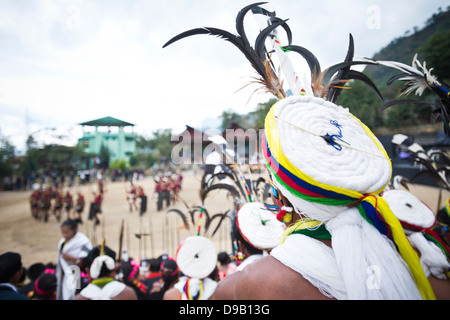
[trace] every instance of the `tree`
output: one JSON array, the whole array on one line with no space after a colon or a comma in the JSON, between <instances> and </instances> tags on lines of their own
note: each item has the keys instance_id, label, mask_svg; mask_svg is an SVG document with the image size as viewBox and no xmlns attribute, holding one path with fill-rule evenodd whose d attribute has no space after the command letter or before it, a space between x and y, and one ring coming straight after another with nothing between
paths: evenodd
<instances>
[{"instance_id":1,"label":"tree","mask_svg":"<svg viewBox=\"0 0 450 320\"><path fill-rule=\"evenodd\" d=\"M428 41L426 44L419 48L419 52L421 55L420 61L426 61L426 65L428 69L433 68L432 74L437 76L439 80L443 81L450 80L450 31L437 31Z\"/></svg>"},{"instance_id":2,"label":"tree","mask_svg":"<svg viewBox=\"0 0 450 320\"><path fill-rule=\"evenodd\" d=\"M109 168L110 157L111 155L110 150L103 144L102 144L99 152L100 166L100 167L104 169Z\"/></svg>"},{"instance_id":3,"label":"tree","mask_svg":"<svg viewBox=\"0 0 450 320\"><path fill-rule=\"evenodd\" d=\"M32 148L27 151L21 169L22 173L27 175L33 172L35 172L41 169L47 172L51 172L51 171L62 174L67 174L69 171L78 169L81 162L86 156L80 148L61 145L53 145L45 145L41 148Z\"/></svg>"},{"instance_id":4,"label":"tree","mask_svg":"<svg viewBox=\"0 0 450 320\"><path fill-rule=\"evenodd\" d=\"M33 135L28 135L26 142L26 144L27 150L32 149L34 149L38 147L38 143L37 142L34 138Z\"/></svg>"},{"instance_id":5,"label":"tree","mask_svg":"<svg viewBox=\"0 0 450 320\"><path fill-rule=\"evenodd\" d=\"M10 142L8 138L0 135L0 177L3 181L3 177L10 175L13 173L13 162L15 155L15 148Z\"/></svg>"},{"instance_id":6,"label":"tree","mask_svg":"<svg viewBox=\"0 0 450 320\"><path fill-rule=\"evenodd\" d=\"M221 115L220 114L221 124L221 130L224 131L228 128L230 127L233 122L239 125L242 125L242 119L243 119L242 115L230 110L226 110L228 111L223 111Z\"/></svg>"},{"instance_id":7,"label":"tree","mask_svg":"<svg viewBox=\"0 0 450 320\"><path fill-rule=\"evenodd\" d=\"M172 149L171 141L172 137L172 129L159 129L153 132L153 138L149 142L150 148L152 149L152 153L155 155L156 161L160 161L165 162L169 160L171 155Z\"/></svg>"},{"instance_id":8,"label":"tree","mask_svg":"<svg viewBox=\"0 0 450 320\"><path fill-rule=\"evenodd\" d=\"M338 104L346 108L366 125L372 129L382 123L381 116L379 109L383 104L373 91L364 83L357 81L351 81L347 89L343 90L340 95L338 100Z\"/></svg>"},{"instance_id":9,"label":"tree","mask_svg":"<svg viewBox=\"0 0 450 320\"><path fill-rule=\"evenodd\" d=\"M112 170L119 170L119 169L123 172L125 172L129 168L125 159L121 159L119 160L111 161L110 164L109 168Z\"/></svg>"},{"instance_id":10,"label":"tree","mask_svg":"<svg viewBox=\"0 0 450 320\"><path fill-rule=\"evenodd\" d=\"M278 100L274 98L271 98L270 100L264 103L259 103L257 106L255 111L250 112L250 113L253 117L253 125L255 129L263 129L265 120L267 114L271 108Z\"/></svg>"}]
</instances>

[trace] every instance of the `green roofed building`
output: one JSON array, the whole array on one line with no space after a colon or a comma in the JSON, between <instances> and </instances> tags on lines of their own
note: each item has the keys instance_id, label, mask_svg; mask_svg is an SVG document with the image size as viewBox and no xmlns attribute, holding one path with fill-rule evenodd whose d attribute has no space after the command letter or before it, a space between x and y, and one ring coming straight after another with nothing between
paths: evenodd
<instances>
[{"instance_id":1,"label":"green roofed building","mask_svg":"<svg viewBox=\"0 0 450 320\"><path fill-rule=\"evenodd\" d=\"M87 153L100 155L102 146L108 150L110 162L123 159L126 160L127 164L130 164L130 158L136 154L136 137L134 131L134 124L127 122L109 116L102 118L80 123L83 129L83 137L79 139L78 143L83 149Z\"/></svg>"}]
</instances>

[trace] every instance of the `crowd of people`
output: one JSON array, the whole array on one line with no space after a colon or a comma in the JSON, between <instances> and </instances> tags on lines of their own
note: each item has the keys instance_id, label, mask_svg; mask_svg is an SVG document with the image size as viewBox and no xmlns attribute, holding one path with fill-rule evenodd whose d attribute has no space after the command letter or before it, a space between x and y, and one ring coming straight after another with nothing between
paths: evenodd
<instances>
[{"instance_id":1,"label":"crowd of people","mask_svg":"<svg viewBox=\"0 0 450 320\"><path fill-rule=\"evenodd\" d=\"M161 175L155 177L155 186L154 191L156 206L157 211L161 211L164 207L164 206L168 207L172 204L176 203L177 199L182 187L183 176L181 172L176 173L178 174L173 174L169 173Z\"/></svg>"},{"instance_id":2,"label":"crowd of people","mask_svg":"<svg viewBox=\"0 0 450 320\"><path fill-rule=\"evenodd\" d=\"M0 300L174 300L229 300L236 299L236 294L249 291L253 286L242 286L242 281L252 273L259 274L258 265L269 258L280 256L280 243L285 242L287 237L295 233L302 234L307 230L316 231L319 225L314 221L303 221L302 226L290 224L287 229L282 220L292 212L286 207L278 211L267 204L255 202L249 202L240 207L233 221L231 230L234 247L232 253L222 252L217 254L210 240L199 235L190 237L182 241L175 257L170 257L166 254L154 258L139 260L128 256L126 249L121 250L119 255L102 241L101 245L93 246L88 238L78 230L79 221L67 218L60 226L62 237L58 244L58 256L56 264L50 263L38 262L26 267L22 265L20 252L6 252L0 255ZM448 229L441 241L443 251L429 253L437 248L426 247L417 240L410 238L420 255L422 268L427 271L427 276L437 280L431 282L436 290L437 298L450 299L448 280L450 264L444 253L448 248ZM444 222L439 221L441 226L447 226L449 207L449 202L438 214L447 218ZM285 199L279 196L274 185L271 193L274 201ZM311 289L312 299L320 299L320 292ZM408 204L415 206L414 196L408 195ZM416 230L416 236L425 239L423 230ZM323 229L322 234L326 241L328 232ZM290 273L284 275L294 281ZM278 272L272 275L280 280ZM394 201L385 196L387 202ZM408 229L415 223L410 221ZM390 195L396 194L389 190Z\"/></svg>"},{"instance_id":3,"label":"crowd of people","mask_svg":"<svg viewBox=\"0 0 450 320\"><path fill-rule=\"evenodd\" d=\"M123 300L167 300L171 299L169 294L184 275L177 263L176 259L165 254L151 259L138 260L128 256L125 249L121 257L104 242L100 245L92 246L88 238L82 233L78 231L78 224L75 220L67 219L61 225L62 238L58 244L58 259L56 264L39 262L26 267L22 263L22 257L20 253L8 251L0 255L0 300L96 300L100 299ZM230 255L223 252L213 259L219 261L207 277L215 283L236 270L231 266L234 262L229 259ZM228 257L227 261L223 260L223 256ZM231 268L223 268L228 264Z\"/></svg>"},{"instance_id":4,"label":"crowd of people","mask_svg":"<svg viewBox=\"0 0 450 320\"><path fill-rule=\"evenodd\" d=\"M134 210L139 211L142 215L146 210L146 195L142 186L131 180L129 183L129 188L125 190L126 192L126 199L129 205L129 211L132 212L134 208Z\"/></svg>"},{"instance_id":5,"label":"crowd of people","mask_svg":"<svg viewBox=\"0 0 450 320\"><path fill-rule=\"evenodd\" d=\"M58 222L63 218L70 218L75 220L80 223L83 223L83 215L86 205L86 197L82 192L78 190L74 193L70 188L66 188L56 185L43 185L35 184L29 198L31 214L34 219L46 222L53 215ZM89 219L96 219L96 223L100 223L97 214L101 212L101 207L104 190L104 185L103 180L98 180L98 187L91 192L91 203Z\"/></svg>"}]
</instances>

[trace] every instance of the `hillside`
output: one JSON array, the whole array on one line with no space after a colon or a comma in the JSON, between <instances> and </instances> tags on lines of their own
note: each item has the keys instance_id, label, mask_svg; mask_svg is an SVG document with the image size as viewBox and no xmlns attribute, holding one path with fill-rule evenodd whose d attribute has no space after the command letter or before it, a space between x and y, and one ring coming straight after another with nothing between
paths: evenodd
<instances>
[{"instance_id":1,"label":"hillside","mask_svg":"<svg viewBox=\"0 0 450 320\"><path fill-rule=\"evenodd\" d=\"M439 31L450 31L450 6L446 10L435 14L427 20L425 26L421 29L415 28L414 33L392 40L390 44L383 48L371 58L378 60L388 60L402 62L406 64L411 64L413 58L416 53L419 53L419 61L420 59L420 48L423 47L434 34ZM389 69L374 67L376 66L367 66L364 71L372 77L377 84L383 86L385 83L387 78L395 72Z\"/></svg>"},{"instance_id":2,"label":"hillside","mask_svg":"<svg viewBox=\"0 0 450 320\"><path fill-rule=\"evenodd\" d=\"M388 87L387 82L392 76L402 73L396 69L380 66L367 66L363 71L377 86L383 97L384 101L380 100L371 88L360 81L352 81L350 86L351 90L343 90L337 103L346 107L372 130L383 127L393 129L401 127L414 126L431 123L432 107L424 104L403 104L394 106L380 112L383 103L402 98L401 92L404 87L404 82L396 81ZM433 75L437 75L439 80L446 83L450 76L450 26L450 7L435 14L427 20L424 27L420 29L416 27L412 30L405 32L404 36L392 40L390 44L380 50L371 58L379 60L395 61L410 65L415 54L419 54L418 61L426 61L427 68L433 68ZM436 95L427 89L420 97L410 93L406 98L425 101L433 103L438 103Z\"/></svg>"}]
</instances>

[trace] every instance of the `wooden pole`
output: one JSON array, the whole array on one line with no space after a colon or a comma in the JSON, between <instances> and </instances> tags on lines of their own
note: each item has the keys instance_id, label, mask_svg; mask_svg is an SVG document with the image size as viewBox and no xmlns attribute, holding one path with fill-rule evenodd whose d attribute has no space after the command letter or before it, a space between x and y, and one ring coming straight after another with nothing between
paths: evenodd
<instances>
[{"instance_id":1,"label":"wooden pole","mask_svg":"<svg viewBox=\"0 0 450 320\"><path fill-rule=\"evenodd\" d=\"M436 214L439 210L440 210L442 197L442 188L440 188L439 191L437 206Z\"/></svg>"},{"instance_id":2,"label":"wooden pole","mask_svg":"<svg viewBox=\"0 0 450 320\"><path fill-rule=\"evenodd\" d=\"M149 211L148 216L149 230L150 236L150 240L151 252L152 258L155 257L154 248L153 228L152 223L152 218Z\"/></svg>"}]
</instances>

